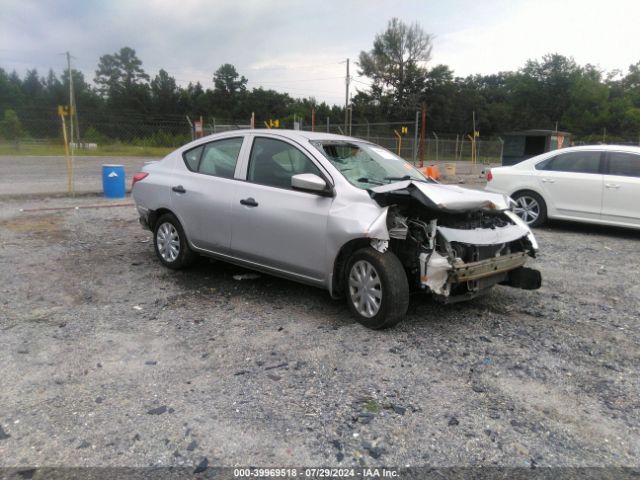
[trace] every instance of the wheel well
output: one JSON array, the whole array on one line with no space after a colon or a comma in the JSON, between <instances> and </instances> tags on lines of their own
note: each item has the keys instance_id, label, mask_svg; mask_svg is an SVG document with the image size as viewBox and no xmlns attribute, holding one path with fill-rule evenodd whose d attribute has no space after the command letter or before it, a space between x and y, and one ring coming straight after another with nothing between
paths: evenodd
<instances>
[{"instance_id":1,"label":"wheel well","mask_svg":"<svg viewBox=\"0 0 640 480\"><path fill-rule=\"evenodd\" d=\"M543 196L538 192L534 190L528 188L524 188L516 191L511 194L510 197L512 197L512 198L518 194L523 193L533 193L540 197L544 200Z\"/></svg>"},{"instance_id":2,"label":"wheel well","mask_svg":"<svg viewBox=\"0 0 640 480\"><path fill-rule=\"evenodd\" d=\"M345 271L349 260L351 256L356 250L369 246L371 239L367 238L359 238L351 240L342 246L334 262L333 273L333 278L331 295L334 297L339 297L343 295L345 286L344 283Z\"/></svg>"},{"instance_id":3,"label":"wheel well","mask_svg":"<svg viewBox=\"0 0 640 480\"><path fill-rule=\"evenodd\" d=\"M150 212L148 221L150 230L153 232L155 228L155 225L158 219L163 215L167 213L169 213L174 214L169 209L163 208L159 208L161 209L155 210Z\"/></svg>"}]
</instances>

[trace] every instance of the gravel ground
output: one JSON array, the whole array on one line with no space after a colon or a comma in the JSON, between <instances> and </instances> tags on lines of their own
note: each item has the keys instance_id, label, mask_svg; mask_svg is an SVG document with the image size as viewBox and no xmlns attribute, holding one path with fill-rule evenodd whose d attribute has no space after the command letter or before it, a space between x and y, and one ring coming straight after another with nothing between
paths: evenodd
<instances>
[{"instance_id":1,"label":"gravel ground","mask_svg":"<svg viewBox=\"0 0 640 480\"><path fill-rule=\"evenodd\" d=\"M640 300L639 232L557 223L536 232L542 251L531 264L542 270L544 286L536 292L497 286L487 296L462 304L442 306L421 295L413 297L406 321L389 331L369 331L352 320L343 301L331 300L327 292L265 275L253 280L234 280L241 268L204 259L189 271L175 272L163 268L154 256L150 234L139 227L134 207L22 212L18 209L110 203L95 197L70 199L0 199L0 466L134 466L199 465L206 458L209 465L460 466L639 466L640 454L639 312Z\"/></svg>"}]
</instances>

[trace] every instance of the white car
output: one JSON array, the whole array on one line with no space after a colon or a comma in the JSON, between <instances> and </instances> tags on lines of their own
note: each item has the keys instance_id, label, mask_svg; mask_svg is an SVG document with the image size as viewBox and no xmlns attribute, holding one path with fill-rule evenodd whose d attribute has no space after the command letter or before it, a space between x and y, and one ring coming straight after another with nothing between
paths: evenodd
<instances>
[{"instance_id":1,"label":"white car","mask_svg":"<svg viewBox=\"0 0 640 480\"><path fill-rule=\"evenodd\" d=\"M512 166L493 168L487 174L487 191L509 195L515 201L514 212L531 227L541 226L548 219L558 219L634 228L640 228L640 147L611 145L572 147L546 153L529 159Z\"/></svg>"}]
</instances>

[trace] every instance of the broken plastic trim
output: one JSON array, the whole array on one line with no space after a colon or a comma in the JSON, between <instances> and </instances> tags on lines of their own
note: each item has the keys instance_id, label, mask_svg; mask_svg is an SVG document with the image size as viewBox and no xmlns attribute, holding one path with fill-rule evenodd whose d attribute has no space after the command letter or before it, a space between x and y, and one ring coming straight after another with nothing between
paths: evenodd
<instances>
[{"instance_id":1,"label":"broken plastic trim","mask_svg":"<svg viewBox=\"0 0 640 480\"><path fill-rule=\"evenodd\" d=\"M381 253L385 253L387 251L389 244L389 240L371 239L370 246Z\"/></svg>"}]
</instances>

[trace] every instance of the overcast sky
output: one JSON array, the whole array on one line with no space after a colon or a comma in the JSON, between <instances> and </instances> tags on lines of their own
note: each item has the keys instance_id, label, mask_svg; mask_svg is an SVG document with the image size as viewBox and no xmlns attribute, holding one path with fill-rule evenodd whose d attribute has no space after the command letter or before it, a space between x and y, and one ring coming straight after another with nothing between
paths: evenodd
<instances>
[{"instance_id":1,"label":"overcast sky","mask_svg":"<svg viewBox=\"0 0 640 480\"><path fill-rule=\"evenodd\" d=\"M43 77L51 67L59 74L66 66L64 51L72 52L74 65L89 81L93 80L99 57L128 46L136 50L146 72L153 77L163 67L182 85L199 80L205 87L212 87L212 74L222 63L232 63L249 81L249 88L261 86L287 92L296 97L311 96L330 103L344 103L345 59L356 61L360 51L371 49L375 34L383 32L389 19L395 16L408 23L416 21L429 33L435 35L431 65L447 64L460 76L477 73L485 74L518 69L529 59L555 52L572 57L580 64L592 63L607 71L618 69L626 71L629 65L640 61L640 0L447 0L388 1L376 0L89 0L0 0L0 67L8 71L16 70L22 77L28 68L36 68ZM358 77L352 62L353 88L366 88L367 79Z\"/></svg>"}]
</instances>

